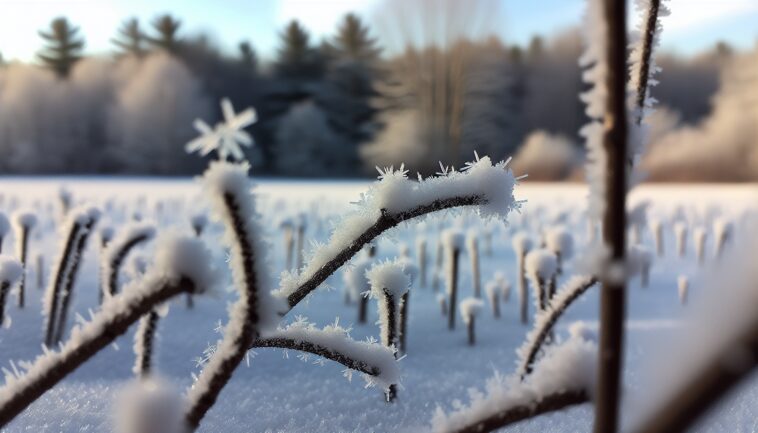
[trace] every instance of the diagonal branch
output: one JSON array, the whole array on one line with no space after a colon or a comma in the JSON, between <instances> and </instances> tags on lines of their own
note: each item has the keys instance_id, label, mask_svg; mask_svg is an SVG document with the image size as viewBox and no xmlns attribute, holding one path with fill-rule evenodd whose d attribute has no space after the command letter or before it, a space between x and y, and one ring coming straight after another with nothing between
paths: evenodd
<instances>
[{"instance_id":1,"label":"diagonal branch","mask_svg":"<svg viewBox=\"0 0 758 433\"><path fill-rule=\"evenodd\" d=\"M383 209L377 220L303 282L291 293L287 297L289 308L293 308L357 253L367 244L384 232L403 222L434 212L460 207L482 205L487 203L486 199L478 195L461 196L435 200L406 211L392 214Z\"/></svg>"},{"instance_id":2,"label":"diagonal branch","mask_svg":"<svg viewBox=\"0 0 758 433\"><path fill-rule=\"evenodd\" d=\"M540 415L565 409L569 407L589 402L590 400L587 391L565 391L545 396L537 401L531 402L521 405L508 408L481 420L477 420L466 426L458 429L449 431L449 433L484 433L493 431L527 419L535 417Z\"/></svg>"},{"instance_id":3,"label":"diagonal branch","mask_svg":"<svg viewBox=\"0 0 758 433\"><path fill-rule=\"evenodd\" d=\"M566 285L553 299L544 310L538 312L535 318L535 326L532 331L528 334L524 343L517 351L519 355L519 365L516 372L523 380L532 372L534 363L540 351L554 326L566 310L583 294L590 288L598 282L595 277L580 276L572 279Z\"/></svg>"}]
</instances>

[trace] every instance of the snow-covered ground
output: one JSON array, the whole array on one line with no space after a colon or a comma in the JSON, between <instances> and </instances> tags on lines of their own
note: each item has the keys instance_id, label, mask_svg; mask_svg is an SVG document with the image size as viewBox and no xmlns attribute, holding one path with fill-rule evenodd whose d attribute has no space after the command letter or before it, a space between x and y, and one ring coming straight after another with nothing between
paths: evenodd
<instances>
[{"instance_id":1,"label":"snow-covered ground","mask_svg":"<svg viewBox=\"0 0 758 433\"><path fill-rule=\"evenodd\" d=\"M407 356L400 361L402 383L397 402L385 404L381 390L365 387L358 375L348 382L341 365L276 349L256 349L248 364L241 366L201 425L200 432L414 432L426 429L437 406L448 410L468 401L468 388L480 388L495 371L507 374L515 369L516 351L530 327L519 324L515 278L516 267L510 237L514 230L526 230L536 239L541 229L560 222L572 229L577 257L587 243L587 227L582 215L586 205L586 188L578 185L525 184L516 187L516 199L525 200L521 214L513 214L509 225L481 223L473 214L442 215L396 229L379 240L377 259L397 257L404 243L416 258L415 239L420 234L427 238L430 269L434 268L440 231L455 224L480 231L482 283L502 271L514 287L500 319L494 319L488 305L477 320L477 343L472 347L467 344L466 329L461 320L451 333L431 286L411 288ZM692 232L699 225L708 231L706 267L713 259L713 221L720 216L735 222L737 243L741 224L758 206L758 186L682 186L644 186L633 192L630 203L652 202L648 215L668 222L664 231L665 256L654 260L650 287L642 289L638 278L630 283L626 375L628 388L637 389L639 371L654 340L663 341L682 326L683 307L677 294L677 277L687 274L691 285L690 302L697 302L701 270L695 259ZM119 389L133 377L133 329L29 407L2 432L103 432L112 430L113 404ZM10 369L10 361L33 359L40 352L43 333L42 290L38 288L34 259L42 252L47 273L57 253L59 238L54 228L60 179L9 178L0 180L0 210L7 213L21 206L37 206L44 214L31 239L27 307L19 311L13 296L8 300L6 328L0 329L0 363ZM186 180L90 178L67 178L64 183L75 199L101 205L116 228L135 215L157 222L160 231L172 226L189 231L191 213L206 209L198 184ZM272 273L278 275L285 267L284 241L277 225L284 217L308 214L307 241L325 241L332 225L368 187L366 182L326 182L262 181L257 189L267 232ZM227 306L236 296L230 291L195 299L194 309L187 309L183 298L172 303L168 315L160 321L156 368L165 377L184 389L192 383L192 374L199 371L196 360L219 336L216 330L227 320ZM289 322L301 314L321 327L335 322L352 327L351 336L356 339L379 338L376 301L371 300L369 324L356 325L357 303L346 304L341 270L322 288L288 315ZM698 432L758 432L758 381L751 379L723 402ZM589 432L592 408L586 405L517 424L507 431L536 432ZM98 304L98 242L91 240L77 282L72 311L85 315ZM562 336L571 322L579 319L596 326L599 296L595 287L572 306L557 328ZM685 258L676 256L674 233L669 222L676 217L688 222L690 228ZM219 267L226 270L225 253L218 242L222 227L215 224L202 236L214 252ZM468 255L462 256L460 300L472 294L472 283ZM484 252L486 231L492 230L492 254ZM563 280L573 274L577 260L566 263ZM654 251L650 230L643 230L643 243ZM150 260L152 243L135 253ZM5 239L2 252L11 253L15 239Z\"/></svg>"}]
</instances>

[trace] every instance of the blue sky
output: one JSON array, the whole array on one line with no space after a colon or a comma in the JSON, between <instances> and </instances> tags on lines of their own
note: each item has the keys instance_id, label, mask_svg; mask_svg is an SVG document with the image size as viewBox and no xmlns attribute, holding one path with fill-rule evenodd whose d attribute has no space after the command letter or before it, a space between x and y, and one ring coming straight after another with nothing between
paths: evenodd
<instances>
[{"instance_id":1,"label":"blue sky","mask_svg":"<svg viewBox=\"0 0 758 433\"><path fill-rule=\"evenodd\" d=\"M250 40L263 57L269 57L275 52L278 35L284 25L293 18L299 19L318 38L328 35L333 31L338 20L347 12L354 11L361 15L370 23L375 21L388 0L113 0L0 0L0 51L6 60L17 59L28 61L41 46L37 31L46 27L54 17L64 15L80 27L87 42L87 53L106 53L113 48L109 42L119 24L127 17L136 16L146 23L160 13L170 12L184 20L183 33L205 32L209 34L221 48L231 52L240 40ZM691 55L722 40L741 48L753 48L758 40L758 0L669 0L673 15L665 19L664 49ZM510 42L525 43L535 34L548 34L580 24L585 0L493 0L498 2L498 8L492 12L496 24L493 28L502 37ZM430 0L403 0L409 2L421 2Z\"/></svg>"}]
</instances>

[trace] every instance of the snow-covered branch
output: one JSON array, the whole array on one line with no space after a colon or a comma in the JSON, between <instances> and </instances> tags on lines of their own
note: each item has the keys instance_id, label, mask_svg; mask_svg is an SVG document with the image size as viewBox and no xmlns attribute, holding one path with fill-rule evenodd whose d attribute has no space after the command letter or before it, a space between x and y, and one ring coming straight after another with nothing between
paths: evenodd
<instances>
[{"instance_id":1,"label":"snow-covered branch","mask_svg":"<svg viewBox=\"0 0 758 433\"><path fill-rule=\"evenodd\" d=\"M296 305L371 241L384 232L406 221L438 211L467 206L477 206L481 217L499 216L505 218L510 211L519 205L512 196L516 180L505 162L492 163L489 157L483 157L467 165L463 171L446 171L438 176L416 181L408 180L406 171L390 169L383 171L379 181L364 196L359 204L360 210L344 219L333 233L328 243L314 252L310 261L298 275L290 275L282 280L277 296L287 299L290 309Z\"/></svg>"},{"instance_id":2,"label":"snow-covered branch","mask_svg":"<svg viewBox=\"0 0 758 433\"><path fill-rule=\"evenodd\" d=\"M108 244L106 248L103 252L102 264L103 286L101 289L104 296L115 295L118 291L118 281L119 271L124 261L131 250L137 246L152 239L155 235L156 231L154 225L147 223L134 223L123 228Z\"/></svg>"},{"instance_id":3,"label":"snow-covered branch","mask_svg":"<svg viewBox=\"0 0 758 433\"><path fill-rule=\"evenodd\" d=\"M0 390L0 426L4 426L33 402L74 370L127 331L128 327L157 305L181 293L202 293L213 287L215 274L209 267L210 260L204 246L196 240L170 236L161 242L157 253L155 266L141 280L132 282L122 294L108 299L90 321L74 328L68 341L57 351L46 350L34 361L19 364L27 372L22 375L6 372L6 383Z\"/></svg>"},{"instance_id":4,"label":"snow-covered branch","mask_svg":"<svg viewBox=\"0 0 758 433\"><path fill-rule=\"evenodd\" d=\"M645 116L645 110L651 107L655 101L650 95L650 88L658 83L653 76L661 69L656 65L653 53L659 42L662 29L659 18L669 15L669 9L658 0L637 0L637 7L640 12L641 20L639 27L640 38L632 47L630 55L630 89L633 93L634 120L637 125L641 124Z\"/></svg>"},{"instance_id":5,"label":"snow-covered branch","mask_svg":"<svg viewBox=\"0 0 758 433\"><path fill-rule=\"evenodd\" d=\"M342 328L336 323L321 329L300 319L285 328L269 333L253 342L251 348L279 348L310 353L339 363L350 369L364 374L367 380L380 386L385 389L399 381L399 372L393 349L370 341L364 342L354 340L349 337L349 329Z\"/></svg>"},{"instance_id":6,"label":"snow-covered branch","mask_svg":"<svg viewBox=\"0 0 758 433\"><path fill-rule=\"evenodd\" d=\"M516 376L507 376L496 375L487 382L485 392L471 391L471 401L468 405L447 414L439 407L432 420L431 430L436 433L468 433L492 431L522 420L545 413L560 410L571 406L589 402L594 380L597 350L594 343L574 337L562 345L550 348L536 366L534 373L523 382Z\"/></svg>"},{"instance_id":7,"label":"snow-covered branch","mask_svg":"<svg viewBox=\"0 0 758 433\"><path fill-rule=\"evenodd\" d=\"M519 358L516 374L523 379L532 372L532 367L550 332L559 319L572 303L597 282L597 278L586 276L576 276L569 280L564 286L548 304L544 310L538 311L535 317L535 326L528 334L523 344L517 351Z\"/></svg>"},{"instance_id":8,"label":"snow-covered branch","mask_svg":"<svg viewBox=\"0 0 758 433\"><path fill-rule=\"evenodd\" d=\"M239 294L239 299L231 308L223 339L217 344L215 353L208 361L188 394L188 408L184 416L189 430L197 429L201 420L216 401L218 396L246 355L253 342L263 330L275 326L281 309L270 295L270 287L263 257L257 255L266 250L261 237L261 232L247 174L248 168L247 164L232 164L224 162L213 162L205 173L203 179L205 189L216 215L225 224L224 242L230 251L230 262L235 287Z\"/></svg>"}]
</instances>

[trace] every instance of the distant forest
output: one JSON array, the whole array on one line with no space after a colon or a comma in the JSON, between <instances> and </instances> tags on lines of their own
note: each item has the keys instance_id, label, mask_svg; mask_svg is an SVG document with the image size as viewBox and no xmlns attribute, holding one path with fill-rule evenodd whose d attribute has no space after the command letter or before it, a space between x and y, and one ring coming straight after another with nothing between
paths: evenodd
<instances>
[{"instance_id":1,"label":"distant forest","mask_svg":"<svg viewBox=\"0 0 758 433\"><path fill-rule=\"evenodd\" d=\"M275 58L262 63L250 42L240 42L236 53L223 53L203 35L184 34L181 19L165 14L146 25L133 18L114 31L112 58L83 56L85 43L75 23L59 17L40 33L38 64L0 63L0 170L6 174L93 174L104 173L178 175L196 173L204 163L183 153L183 145L197 134L191 123L197 117L212 123L220 119L219 99L229 97L236 109L255 107L259 121L249 129L257 144L247 153L257 175L355 177L374 173L373 166L405 163L412 170L427 174L438 170L438 161L459 166L477 151L499 159L518 154L522 145L536 132L561 143L574 165L582 158L578 131L586 121L578 94L584 89L577 60L582 50L579 30L570 30L547 38L535 37L528 46L510 45L495 37L473 40L460 37L446 46L407 47L403 54L388 56L379 44L374 31L356 15L345 15L332 36L318 42L295 20L282 29ZM737 54L721 43L712 50L691 58L660 54L661 82L653 91L672 128L698 124L711 113L711 100L720 88L721 69ZM560 176L551 169L546 178L570 176L573 168L562 167Z\"/></svg>"}]
</instances>

